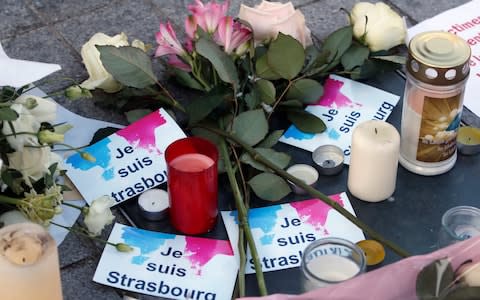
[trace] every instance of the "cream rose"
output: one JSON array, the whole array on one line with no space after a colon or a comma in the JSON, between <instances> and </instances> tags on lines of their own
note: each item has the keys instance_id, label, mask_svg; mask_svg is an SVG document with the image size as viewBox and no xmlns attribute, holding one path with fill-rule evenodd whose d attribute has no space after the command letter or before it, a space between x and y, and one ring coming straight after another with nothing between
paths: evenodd
<instances>
[{"instance_id":1,"label":"cream rose","mask_svg":"<svg viewBox=\"0 0 480 300\"><path fill-rule=\"evenodd\" d=\"M23 105L29 109L30 114L34 116L38 122L51 122L55 121L56 117L56 103L50 100L41 97L30 95L23 94L14 100L14 103Z\"/></svg>"},{"instance_id":2,"label":"cream rose","mask_svg":"<svg viewBox=\"0 0 480 300\"><path fill-rule=\"evenodd\" d=\"M305 23L305 16L298 10L296 10L291 2L286 3L262 1L263 2L253 8L243 4L241 5L238 18L247 22L252 26L255 42L259 43L276 38L279 31L296 39L305 47L312 44L311 33Z\"/></svg>"},{"instance_id":3,"label":"cream rose","mask_svg":"<svg viewBox=\"0 0 480 300\"><path fill-rule=\"evenodd\" d=\"M7 154L9 165L9 167L17 170L21 172L24 179L29 183L31 178L36 181L41 178L46 174L50 172L48 168L55 163L62 164L62 158L57 154L51 151L49 147L34 148L26 147L21 151L16 151L12 153Z\"/></svg>"},{"instance_id":4,"label":"cream rose","mask_svg":"<svg viewBox=\"0 0 480 300\"><path fill-rule=\"evenodd\" d=\"M469 286L479 286L480 288L480 262L475 262L477 263L468 263L463 265L459 268L458 273L460 274L462 281L466 283Z\"/></svg>"},{"instance_id":5,"label":"cream rose","mask_svg":"<svg viewBox=\"0 0 480 300\"><path fill-rule=\"evenodd\" d=\"M360 40L369 47L371 51L387 50L393 47L401 44L405 42L406 32L406 28L404 20L399 15L383 2L379 2L374 4L366 2L362 2L355 4L350 14L350 21L353 26L353 33L356 39Z\"/></svg>"},{"instance_id":6,"label":"cream rose","mask_svg":"<svg viewBox=\"0 0 480 300\"><path fill-rule=\"evenodd\" d=\"M115 202L111 197L107 196L103 196L91 202L93 203L88 208L84 218L85 225L87 226L88 230L91 234L95 236L100 234L104 227L112 222L114 218L114 216L110 210L110 208Z\"/></svg>"},{"instance_id":7,"label":"cream rose","mask_svg":"<svg viewBox=\"0 0 480 300\"><path fill-rule=\"evenodd\" d=\"M81 55L85 66L89 75L89 78L81 84L81 87L91 90L99 88L109 93L113 93L122 89L122 85L117 81L107 71L104 67L100 59L100 54L95 45L111 45L116 47L125 46L129 46L128 39L125 33L118 34L112 37L102 33L97 33L92 36L90 40L82 46Z\"/></svg>"}]
</instances>

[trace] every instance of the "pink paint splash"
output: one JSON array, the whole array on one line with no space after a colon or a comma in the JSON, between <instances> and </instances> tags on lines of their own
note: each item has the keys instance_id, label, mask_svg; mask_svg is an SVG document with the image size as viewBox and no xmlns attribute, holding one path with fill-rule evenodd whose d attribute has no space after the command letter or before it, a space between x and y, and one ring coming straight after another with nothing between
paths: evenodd
<instances>
[{"instance_id":1,"label":"pink paint splash","mask_svg":"<svg viewBox=\"0 0 480 300\"><path fill-rule=\"evenodd\" d=\"M354 102L343 94L341 93L341 89L344 84L344 82L330 78L325 81L324 88L324 94L320 98L314 105L319 105L327 107L335 108L337 109L343 107L358 107L363 105Z\"/></svg>"},{"instance_id":2,"label":"pink paint splash","mask_svg":"<svg viewBox=\"0 0 480 300\"><path fill-rule=\"evenodd\" d=\"M165 119L161 114L159 110L148 115L126 127L118 131L116 134L126 139L130 144L134 145L138 143L137 147L145 149L149 152L157 151L158 155L162 153L156 148L155 129L162 125L166 123Z\"/></svg>"},{"instance_id":3,"label":"pink paint splash","mask_svg":"<svg viewBox=\"0 0 480 300\"><path fill-rule=\"evenodd\" d=\"M229 242L224 240L217 240L204 238L190 237L186 236L186 240L185 253L189 253L186 258L191 262L192 269L196 270L196 275L201 275L202 267L208 263L212 259L217 255L223 254L224 255L233 256L233 250Z\"/></svg>"},{"instance_id":4,"label":"pink paint splash","mask_svg":"<svg viewBox=\"0 0 480 300\"><path fill-rule=\"evenodd\" d=\"M324 227L329 213L332 208L320 200L318 199L312 199L304 201L290 203L291 206L296 210L298 215L304 222L313 226L317 230L323 230L325 235L329 233ZM341 194L337 194L329 197L333 200L338 203L343 207L344 203L341 198Z\"/></svg>"}]
</instances>

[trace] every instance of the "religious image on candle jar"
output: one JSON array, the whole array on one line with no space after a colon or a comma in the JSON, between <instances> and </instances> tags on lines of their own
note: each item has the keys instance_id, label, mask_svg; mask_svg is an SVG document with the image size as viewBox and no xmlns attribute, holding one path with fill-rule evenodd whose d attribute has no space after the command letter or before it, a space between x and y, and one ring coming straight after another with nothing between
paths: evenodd
<instances>
[{"instance_id":1,"label":"religious image on candle jar","mask_svg":"<svg viewBox=\"0 0 480 300\"><path fill-rule=\"evenodd\" d=\"M461 107L460 104L460 95L446 98L434 98L425 96L424 100L417 153L417 160L425 162L436 162L443 161L453 155L456 149L456 144L457 130L460 124Z\"/></svg>"}]
</instances>

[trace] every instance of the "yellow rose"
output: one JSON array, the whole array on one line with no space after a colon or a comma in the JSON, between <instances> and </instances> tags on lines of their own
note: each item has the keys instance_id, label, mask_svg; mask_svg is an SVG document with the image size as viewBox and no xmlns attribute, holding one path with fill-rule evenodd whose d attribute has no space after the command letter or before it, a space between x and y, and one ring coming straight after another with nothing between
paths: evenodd
<instances>
[{"instance_id":1,"label":"yellow rose","mask_svg":"<svg viewBox=\"0 0 480 300\"><path fill-rule=\"evenodd\" d=\"M263 2L253 8L243 4L241 5L238 18L247 22L252 26L255 42L260 43L267 40L275 39L279 32L291 36L296 39L305 47L312 44L311 33L305 23L305 16L298 10L296 10L291 2L286 3L262 1Z\"/></svg>"},{"instance_id":2,"label":"yellow rose","mask_svg":"<svg viewBox=\"0 0 480 300\"><path fill-rule=\"evenodd\" d=\"M369 47L371 51L387 50L405 42L406 32L406 27L403 18L401 17L387 5L385 3L381 2L374 4L366 2L362 2L355 4L350 14L350 21L353 26L353 33L356 38L361 41Z\"/></svg>"},{"instance_id":3,"label":"yellow rose","mask_svg":"<svg viewBox=\"0 0 480 300\"><path fill-rule=\"evenodd\" d=\"M89 78L81 84L81 87L91 90L99 88L109 93L113 93L122 89L122 85L117 81L107 71L104 67L100 59L100 54L95 45L111 45L116 47L125 46L129 46L127 36L123 33L111 37L103 33L97 33L92 36L90 40L82 46L81 55L85 66L89 75Z\"/></svg>"}]
</instances>

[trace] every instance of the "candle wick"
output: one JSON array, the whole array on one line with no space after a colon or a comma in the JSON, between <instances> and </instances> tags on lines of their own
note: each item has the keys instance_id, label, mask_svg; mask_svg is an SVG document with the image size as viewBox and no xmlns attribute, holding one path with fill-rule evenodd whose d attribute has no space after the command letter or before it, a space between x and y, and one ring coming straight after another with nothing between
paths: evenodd
<instances>
[{"instance_id":1,"label":"candle wick","mask_svg":"<svg viewBox=\"0 0 480 300\"><path fill-rule=\"evenodd\" d=\"M375 129L375 134L379 133L378 132L376 126Z\"/></svg>"}]
</instances>

